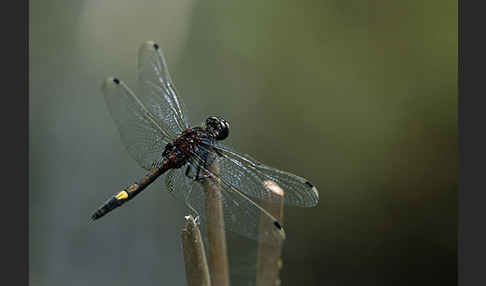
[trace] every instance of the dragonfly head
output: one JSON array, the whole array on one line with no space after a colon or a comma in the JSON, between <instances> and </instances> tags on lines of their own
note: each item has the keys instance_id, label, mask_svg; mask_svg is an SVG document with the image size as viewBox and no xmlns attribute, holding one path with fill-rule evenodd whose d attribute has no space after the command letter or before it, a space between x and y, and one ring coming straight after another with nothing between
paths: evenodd
<instances>
[{"instance_id":1,"label":"dragonfly head","mask_svg":"<svg viewBox=\"0 0 486 286\"><path fill-rule=\"evenodd\" d=\"M205 124L206 130L217 140L223 140L228 137L229 133L229 123L221 117L212 116L208 118L207 117Z\"/></svg>"}]
</instances>

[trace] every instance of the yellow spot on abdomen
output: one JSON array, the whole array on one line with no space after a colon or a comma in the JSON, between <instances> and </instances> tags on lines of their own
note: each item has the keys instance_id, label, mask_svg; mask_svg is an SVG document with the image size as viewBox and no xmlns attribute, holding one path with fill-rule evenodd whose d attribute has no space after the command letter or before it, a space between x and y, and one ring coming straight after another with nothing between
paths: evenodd
<instances>
[{"instance_id":1,"label":"yellow spot on abdomen","mask_svg":"<svg viewBox=\"0 0 486 286\"><path fill-rule=\"evenodd\" d=\"M117 200L120 200L128 198L128 193L124 190L123 190L117 194L116 197Z\"/></svg>"}]
</instances>

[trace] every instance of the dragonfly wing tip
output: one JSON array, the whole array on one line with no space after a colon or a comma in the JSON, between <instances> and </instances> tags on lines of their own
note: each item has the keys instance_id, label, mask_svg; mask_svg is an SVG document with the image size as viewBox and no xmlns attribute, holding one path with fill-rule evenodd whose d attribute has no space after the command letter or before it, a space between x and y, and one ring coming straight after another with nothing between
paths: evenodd
<instances>
[{"instance_id":1,"label":"dragonfly wing tip","mask_svg":"<svg viewBox=\"0 0 486 286\"><path fill-rule=\"evenodd\" d=\"M305 184L306 185L311 188L311 190L313 193L316 199L316 204L319 198L319 194L317 189L310 181L306 181Z\"/></svg>"}]
</instances>

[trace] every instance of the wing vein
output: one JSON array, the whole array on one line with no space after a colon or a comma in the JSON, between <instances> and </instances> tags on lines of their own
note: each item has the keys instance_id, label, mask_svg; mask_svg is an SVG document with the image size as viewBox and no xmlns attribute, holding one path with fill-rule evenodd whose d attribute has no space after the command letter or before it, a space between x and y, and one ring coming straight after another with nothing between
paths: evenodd
<instances>
[{"instance_id":1,"label":"wing vein","mask_svg":"<svg viewBox=\"0 0 486 286\"><path fill-rule=\"evenodd\" d=\"M173 137L171 136L164 130L161 127L156 121L154 118L154 116L146 107L142 102L128 87L125 83L121 82L120 82L128 93L136 102L142 109L145 114L148 118L157 128L162 134L169 138Z\"/></svg>"}]
</instances>

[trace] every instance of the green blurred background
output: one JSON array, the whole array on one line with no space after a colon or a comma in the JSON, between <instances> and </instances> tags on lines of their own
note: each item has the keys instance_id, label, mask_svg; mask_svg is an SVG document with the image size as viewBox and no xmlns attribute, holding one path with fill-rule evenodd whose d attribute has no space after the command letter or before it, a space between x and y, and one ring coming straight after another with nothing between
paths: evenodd
<instances>
[{"instance_id":1,"label":"green blurred background","mask_svg":"<svg viewBox=\"0 0 486 286\"><path fill-rule=\"evenodd\" d=\"M100 91L101 81L113 73L135 88L136 50L144 40L156 40L164 49L172 76L188 109L191 122L197 124L210 115L222 115L232 124L230 143L238 150L249 154L270 165L309 178L320 190L320 205L311 209L289 207L284 210L287 238L283 253L284 265L281 276L285 285L457 285L457 1L330 0L326 1L193 1L134 1L124 0L86 1L30 0L30 115L29 264L31 285L183 285L185 280L179 237L187 210L164 191L163 183L159 182L135 201L97 223L88 223L92 211L111 195L144 174L124 149Z\"/></svg>"}]
</instances>

